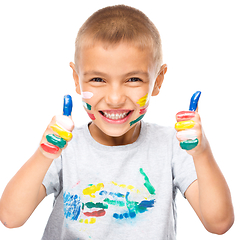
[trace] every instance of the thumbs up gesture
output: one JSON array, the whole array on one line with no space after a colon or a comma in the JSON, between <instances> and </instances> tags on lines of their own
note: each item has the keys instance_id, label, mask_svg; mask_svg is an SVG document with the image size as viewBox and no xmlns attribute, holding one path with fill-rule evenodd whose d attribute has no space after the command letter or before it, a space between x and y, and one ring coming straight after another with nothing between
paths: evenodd
<instances>
[{"instance_id":1,"label":"thumbs up gesture","mask_svg":"<svg viewBox=\"0 0 240 240\"><path fill-rule=\"evenodd\" d=\"M63 115L59 115L54 117L48 126L44 134L40 144L40 149L41 151L47 158L54 159L60 156L63 149L67 147L67 143L72 139L72 131L74 128L74 124L71 118L72 106L72 99L70 95L66 95L65 97L64 95L63 111Z\"/></svg>"},{"instance_id":2,"label":"thumbs up gesture","mask_svg":"<svg viewBox=\"0 0 240 240\"><path fill-rule=\"evenodd\" d=\"M176 136L180 143L181 148L188 151L189 154L192 155L202 152L205 148L208 143L202 129L201 121L200 117L198 113L198 103L201 93L200 91L195 92L192 97L190 102L189 111L182 111L177 113L176 116L177 123L175 124L175 128L177 132Z\"/></svg>"}]
</instances>

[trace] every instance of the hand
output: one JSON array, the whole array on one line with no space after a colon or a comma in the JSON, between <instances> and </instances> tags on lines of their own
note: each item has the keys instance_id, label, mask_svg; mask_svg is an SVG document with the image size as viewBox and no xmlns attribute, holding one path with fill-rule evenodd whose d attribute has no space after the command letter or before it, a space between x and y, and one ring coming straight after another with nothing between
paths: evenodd
<instances>
[{"instance_id":1,"label":"hand","mask_svg":"<svg viewBox=\"0 0 240 240\"><path fill-rule=\"evenodd\" d=\"M55 159L61 155L62 150L66 148L68 143L72 138L72 131L74 128L74 124L71 118L72 106L72 99L70 95L65 95L64 98L63 111L63 115L60 115L53 117L52 121L51 121L43 135L43 137L40 143L40 150L44 156L51 159Z\"/></svg>"},{"instance_id":2,"label":"hand","mask_svg":"<svg viewBox=\"0 0 240 240\"><path fill-rule=\"evenodd\" d=\"M182 111L177 113L176 116L177 123L175 124L175 128L177 132L176 136L180 143L181 148L185 150L191 155L196 155L201 153L205 150L208 145L208 142L206 138L202 129L201 121L200 117L198 113L198 101L200 97L201 93L201 92L197 91L199 92L194 93L191 99L190 104L189 111Z\"/></svg>"}]
</instances>

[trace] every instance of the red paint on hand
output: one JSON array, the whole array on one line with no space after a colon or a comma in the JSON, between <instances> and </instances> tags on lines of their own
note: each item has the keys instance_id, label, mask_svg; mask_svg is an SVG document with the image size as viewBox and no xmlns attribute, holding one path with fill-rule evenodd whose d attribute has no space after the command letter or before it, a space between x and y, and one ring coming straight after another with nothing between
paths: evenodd
<instances>
[{"instance_id":1,"label":"red paint on hand","mask_svg":"<svg viewBox=\"0 0 240 240\"><path fill-rule=\"evenodd\" d=\"M195 117L195 112L191 111L183 111L179 112L176 114L178 122L179 121L185 121L191 119Z\"/></svg>"},{"instance_id":2,"label":"red paint on hand","mask_svg":"<svg viewBox=\"0 0 240 240\"><path fill-rule=\"evenodd\" d=\"M41 146L43 150L51 154L55 154L59 151L59 147L56 146L48 143L42 143Z\"/></svg>"}]
</instances>

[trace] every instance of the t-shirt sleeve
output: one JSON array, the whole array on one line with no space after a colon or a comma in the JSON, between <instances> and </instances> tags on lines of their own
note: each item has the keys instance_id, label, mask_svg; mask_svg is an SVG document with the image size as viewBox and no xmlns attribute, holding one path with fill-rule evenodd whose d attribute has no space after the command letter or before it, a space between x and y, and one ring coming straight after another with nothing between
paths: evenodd
<instances>
[{"instance_id":1,"label":"t-shirt sleeve","mask_svg":"<svg viewBox=\"0 0 240 240\"><path fill-rule=\"evenodd\" d=\"M173 178L173 183L175 188L178 188L184 197L185 199L185 192L187 189L197 178L195 167L192 156L188 154L185 150L181 149L179 142L176 137L176 133L174 133L173 140L173 156L172 160Z\"/></svg>"},{"instance_id":2,"label":"t-shirt sleeve","mask_svg":"<svg viewBox=\"0 0 240 240\"><path fill-rule=\"evenodd\" d=\"M55 198L58 196L62 189L62 156L60 156L60 157L54 160L53 161L48 170L44 178L42 184L45 186L46 190L46 194L48 195L52 193L54 193Z\"/></svg>"}]
</instances>

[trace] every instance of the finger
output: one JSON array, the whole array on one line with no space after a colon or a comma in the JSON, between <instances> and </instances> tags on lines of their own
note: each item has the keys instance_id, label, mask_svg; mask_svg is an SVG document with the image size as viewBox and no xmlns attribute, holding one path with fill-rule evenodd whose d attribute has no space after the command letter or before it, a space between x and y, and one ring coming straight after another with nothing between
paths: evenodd
<instances>
[{"instance_id":1,"label":"finger","mask_svg":"<svg viewBox=\"0 0 240 240\"><path fill-rule=\"evenodd\" d=\"M197 138L198 137L197 135L197 131L193 129L188 129L190 130L185 130L177 132L176 136L179 141L193 140Z\"/></svg>"},{"instance_id":2,"label":"finger","mask_svg":"<svg viewBox=\"0 0 240 240\"><path fill-rule=\"evenodd\" d=\"M54 132L55 132L62 138L67 141L70 141L72 138L72 133L63 128L57 124L52 125L50 126Z\"/></svg>"},{"instance_id":3,"label":"finger","mask_svg":"<svg viewBox=\"0 0 240 240\"><path fill-rule=\"evenodd\" d=\"M188 140L181 142L180 143L181 148L185 150L191 150L197 146L199 141L198 140L197 138L193 140Z\"/></svg>"},{"instance_id":4,"label":"finger","mask_svg":"<svg viewBox=\"0 0 240 240\"><path fill-rule=\"evenodd\" d=\"M71 118L63 115L57 115L56 118L56 124L63 128L64 129L71 132L73 130L74 126L74 124Z\"/></svg>"},{"instance_id":5,"label":"finger","mask_svg":"<svg viewBox=\"0 0 240 240\"><path fill-rule=\"evenodd\" d=\"M194 93L190 101L189 111L196 111L198 104L198 103L201 93L202 92L198 91Z\"/></svg>"},{"instance_id":6,"label":"finger","mask_svg":"<svg viewBox=\"0 0 240 240\"><path fill-rule=\"evenodd\" d=\"M49 153L52 154L57 154L59 150L59 147L51 144L47 142L46 143L42 143L41 146L41 147L44 151Z\"/></svg>"},{"instance_id":7,"label":"finger","mask_svg":"<svg viewBox=\"0 0 240 240\"><path fill-rule=\"evenodd\" d=\"M69 95L65 95L64 98L63 111L63 115L67 116L71 116L72 110L72 105L73 107L72 101L72 97Z\"/></svg>"},{"instance_id":8,"label":"finger","mask_svg":"<svg viewBox=\"0 0 240 240\"><path fill-rule=\"evenodd\" d=\"M179 121L184 121L189 120L195 117L195 112L191 111L180 111L182 112L178 112L176 115L176 119L179 123Z\"/></svg>"},{"instance_id":9,"label":"finger","mask_svg":"<svg viewBox=\"0 0 240 240\"><path fill-rule=\"evenodd\" d=\"M47 141L52 144L62 149L63 148L64 148L67 142L64 139L57 136L53 134L48 134L46 137Z\"/></svg>"},{"instance_id":10,"label":"finger","mask_svg":"<svg viewBox=\"0 0 240 240\"><path fill-rule=\"evenodd\" d=\"M175 124L175 128L177 131L181 131L186 129L190 129L194 127L195 123L193 120L187 120L189 121L184 121L178 122Z\"/></svg>"}]
</instances>

